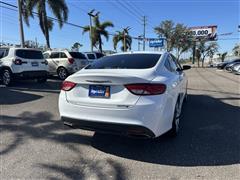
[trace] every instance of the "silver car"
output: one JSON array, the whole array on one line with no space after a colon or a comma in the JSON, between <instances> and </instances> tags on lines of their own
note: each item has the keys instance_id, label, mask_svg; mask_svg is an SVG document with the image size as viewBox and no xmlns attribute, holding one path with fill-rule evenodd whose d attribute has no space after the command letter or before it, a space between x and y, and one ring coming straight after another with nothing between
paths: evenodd
<instances>
[{"instance_id":1,"label":"silver car","mask_svg":"<svg viewBox=\"0 0 240 180\"><path fill-rule=\"evenodd\" d=\"M85 56L82 53L78 52L74 52L66 50L64 50L58 51L54 50L52 51L48 51L44 52L44 58L48 61L49 67L49 71L50 75L58 75L58 77L62 80L66 79L69 75L74 73L86 66L89 63Z\"/></svg>"}]
</instances>

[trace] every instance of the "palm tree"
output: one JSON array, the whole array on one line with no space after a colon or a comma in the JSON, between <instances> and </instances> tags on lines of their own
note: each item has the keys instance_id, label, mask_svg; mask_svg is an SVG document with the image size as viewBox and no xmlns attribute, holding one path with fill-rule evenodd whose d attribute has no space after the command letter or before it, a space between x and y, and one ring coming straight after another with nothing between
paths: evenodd
<instances>
[{"instance_id":1,"label":"palm tree","mask_svg":"<svg viewBox=\"0 0 240 180\"><path fill-rule=\"evenodd\" d=\"M117 45L121 40L122 44L121 49L123 51L127 51L128 49L131 50L132 39L130 35L129 34L128 30L129 30L128 28L124 28L123 31L117 31L117 34L114 35L113 40L113 45L115 50L117 49Z\"/></svg>"},{"instance_id":2,"label":"palm tree","mask_svg":"<svg viewBox=\"0 0 240 180\"><path fill-rule=\"evenodd\" d=\"M233 52L235 56L240 56L240 44L236 44L234 48L233 47Z\"/></svg>"},{"instance_id":3,"label":"palm tree","mask_svg":"<svg viewBox=\"0 0 240 180\"><path fill-rule=\"evenodd\" d=\"M162 21L160 25L154 28L155 31L157 35L159 35L161 38L162 36L166 39L167 43L167 50L168 52L172 51L173 48L176 40L175 39L175 25L173 21L169 20L164 20L166 21Z\"/></svg>"},{"instance_id":4,"label":"palm tree","mask_svg":"<svg viewBox=\"0 0 240 180\"><path fill-rule=\"evenodd\" d=\"M76 42L72 45L71 49L74 50L79 51L79 50L83 45L77 42Z\"/></svg>"},{"instance_id":5,"label":"palm tree","mask_svg":"<svg viewBox=\"0 0 240 180\"><path fill-rule=\"evenodd\" d=\"M109 27L114 27L113 23L109 21L104 21L106 22L101 23L99 19L99 12L93 19L93 24L94 24L91 28L92 33L91 34L91 39L93 46L97 47L98 46L99 51L102 52L102 37L100 36L104 36L108 42L109 36L109 32L105 29ZM83 28L83 34L90 31L90 26L88 25Z\"/></svg>"},{"instance_id":6,"label":"palm tree","mask_svg":"<svg viewBox=\"0 0 240 180\"><path fill-rule=\"evenodd\" d=\"M37 17L38 15L40 27L45 37L46 41L47 48L50 48L49 31L51 31L53 27L53 20L54 19L48 18L46 9L47 5L58 21L59 27L62 28L64 21L67 21L68 17L68 8L66 4L65 0L24 0L22 1L23 15L24 19L27 25L29 26L29 19L30 15L33 19L35 14L34 11L35 7L37 11Z\"/></svg>"},{"instance_id":7,"label":"palm tree","mask_svg":"<svg viewBox=\"0 0 240 180\"><path fill-rule=\"evenodd\" d=\"M212 42L208 43L204 40L201 40L198 45L197 48L197 52L201 53L200 54L200 57L202 57L202 68L204 65L204 61L207 56L213 56L218 50L218 46L216 42Z\"/></svg>"},{"instance_id":8,"label":"palm tree","mask_svg":"<svg viewBox=\"0 0 240 180\"><path fill-rule=\"evenodd\" d=\"M227 55L227 52L223 52L225 53L221 54L221 60L223 63Z\"/></svg>"}]
</instances>

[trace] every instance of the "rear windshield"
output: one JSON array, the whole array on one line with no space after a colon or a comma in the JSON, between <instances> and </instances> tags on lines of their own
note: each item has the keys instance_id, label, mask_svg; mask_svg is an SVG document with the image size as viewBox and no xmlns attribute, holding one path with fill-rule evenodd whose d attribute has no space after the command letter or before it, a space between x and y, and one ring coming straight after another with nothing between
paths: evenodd
<instances>
[{"instance_id":1,"label":"rear windshield","mask_svg":"<svg viewBox=\"0 0 240 180\"><path fill-rule=\"evenodd\" d=\"M154 67L160 58L162 56L159 54L125 54L123 55L105 56L99 60L94 62L86 67L85 69L145 69Z\"/></svg>"},{"instance_id":2,"label":"rear windshield","mask_svg":"<svg viewBox=\"0 0 240 180\"><path fill-rule=\"evenodd\" d=\"M0 59L7 56L9 51L9 49L7 48L0 48Z\"/></svg>"},{"instance_id":3,"label":"rear windshield","mask_svg":"<svg viewBox=\"0 0 240 180\"><path fill-rule=\"evenodd\" d=\"M104 57L104 55L100 53L96 53L97 60L98 59L102 57Z\"/></svg>"},{"instance_id":4,"label":"rear windshield","mask_svg":"<svg viewBox=\"0 0 240 180\"><path fill-rule=\"evenodd\" d=\"M42 52L41 51L31 50L16 50L16 56L21 57L19 58L32 59L44 59L43 56Z\"/></svg>"},{"instance_id":5,"label":"rear windshield","mask_svg":"<svg viewBox=\"0 0 240 180\"><path fill-rule=\"evenodd\" d=\"M94 54L87 54L88 59L95 59L95 58Z\"/></svg>"},{"instance_id":6,"label":"rear windshield","mask_svg":"<svg viewBox=\"0 0 240 180\"><path fill-rule=\"evenodd\" d=\"M86 59L86 58L82 53L76 52L69 52L72 57L73 58L82 59Z\"/></svg>"},{"instance_id":7,"label":"rear windshield","mask_svg":"<svg viewBox=\"0 0 240 180\"><path fill-rule=\"evenodd\" d=\"M236 59L234 60L232 61L234 62L240 62L240 59Z\"/></svg>"}]
</instances>

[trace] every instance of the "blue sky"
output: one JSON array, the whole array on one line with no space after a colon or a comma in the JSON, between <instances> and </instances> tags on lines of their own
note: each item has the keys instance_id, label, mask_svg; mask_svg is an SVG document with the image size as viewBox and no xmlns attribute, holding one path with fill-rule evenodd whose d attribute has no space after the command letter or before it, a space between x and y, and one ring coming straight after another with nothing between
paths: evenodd
<instances>
[{"instance_id":1,"label":"blue sky","mask_svg":"<svg viewBox=\"0 0 240 180\"><path fill-rule=\"evenodd\" d=\"M83 26L89 24L89 18L86 13L92 9L95 9L101 12L100 17L102 21L111 20L115 26L114 28L109 28L109 32L113 33L117 30L121 30L121 28L129 26L131 27L130 34L133 36L137 36L143 34L143 27L141 23L141 19L143 15L147 15L147 24L146 37L154 38L157 37L152 28L156 26L163 20L172 20L177 23L182 23L190 27L193 26L218 25L218 34L233 32L233 34L228 36L219 36L218 43L220 47L219 51L222 52L231 50L235 44L239 42L240 33L237 31L237 27L240 23L240 0L154 0L89 0L66 0L69 8L69 17L68 21ZM66 25L60 30L58 24L55 24L53 31L50 34L51 48L69 48L75 42L79 42L84 45L81 51L87 51L90 49L88 33L83 35L81 29L67 25ZM18 43L19 41L19 36L17 20L17 12L0 7L0 40L5 42ZM45 40L39 27L37 17L30 21L30 28L25 26L24 25L25 39L28 40L33 40L37 39L39 43L44 44ZM104 41L104 46L102 47L106 50L113 49L112 40L111 35L108 42ZM18 0L4 0L2 1L16 5ZM132 50L137 50L137 41L135 40L132 46ZM125 7L127 6L133 12L130 12ZM51 12L49 10L47 15L52 16Z\"/></svg>"}]
</instances>

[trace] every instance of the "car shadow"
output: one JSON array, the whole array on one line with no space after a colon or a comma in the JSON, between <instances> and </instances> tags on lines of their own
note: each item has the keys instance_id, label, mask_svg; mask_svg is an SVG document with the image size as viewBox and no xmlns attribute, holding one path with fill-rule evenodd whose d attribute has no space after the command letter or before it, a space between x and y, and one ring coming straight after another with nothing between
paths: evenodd
<instances>
[{"instance_id":1,"label":"car shadow","mask_svg":"<svg viewBox=\"0 0 240 180\"><path fill-rule=\"evenodd\" d=\"M240 108L238 107L227 104L218 99L209 96L201 95L189 95L188 101L183 109L183 116L181 122L181 132L176 138L172 138L166 135L164 135L156 139L151 140L147 139L138 139L95 133L92 142L92 146L101 151L121 157L139 161L165 165L182 166L203 166L226 165L236 164L240 163L240 118Z\"/></svg>"},{"instance_id":2,"label":"car shadow","mask_svg":"<svg viewBox=\"0 0 240 180\"><path fill-rule=\"evenodd\" d=\"M47 82L43 83L38 83L33 80L17 81L13 83L10 87L8 87L9 89L25 91L38 92L55 93L59 93L61 88L62 81L61 80L53 79L48 79Z\"/></svg>"},{"instance_id":3,"label":"car shadow","mask_svg":"<svg viewBox=\"0 0 240 180\"><path fill-rule=\"evenodd\" d=\"M89 171L90 171L92 176L103 180L108 179L111 174L113 179L126 179L126 175L127 171L124 166L120 163L109 158L102 159L96 160L89 157L84 156L80 146L80 144L91 146L92 136L80 133L63 125L61 121L53 119L54 115L52 113L44 111L44 112L33 113L26 111L21 114L17 116L6 115L2 115L0 119L0 131L3 138L4 133L11 134L11 140L5 142L1 144L0 153L0 157L6 157L10 154L15 152L21 145L28 145L28 138L32 139L36 141L40 140L44 140L49 142L52 147L52 143L55 143L55 145L61 145L65 147L61 149L56 148L54 153L65 151L67 155L63 157L59 156L56 161L49 161L47 164L43 161L36 161L32 162L32 166L40 168L40 172L51 172L59 174L67 179L89 179L89 172L85 170L86 166ZM46 179L56 179L56 177L48 175L43 177ZM66 163L58 163L62 158ZM70 159L73 158L68 154L74 154L74 159ZM71 158L67 160L65 158L68 156ZM39 149L43 148L39 144ZM19 166L17 163L15 166Z\"/></svg>"},{"instance_id":4,"label":"car shadow","mask_svg":"<svg viewBox=\"0 0 240 180\"><path fill-rule=\"evenodd\" d=\"M33 94L26 93L24 92L20 92L16 90L8 88L0 87L0 105L14 105L31 101L37 100L41 98L42 98L42 96Z\"/></svg>"}]
</instances>

